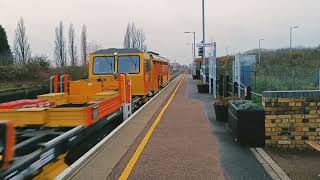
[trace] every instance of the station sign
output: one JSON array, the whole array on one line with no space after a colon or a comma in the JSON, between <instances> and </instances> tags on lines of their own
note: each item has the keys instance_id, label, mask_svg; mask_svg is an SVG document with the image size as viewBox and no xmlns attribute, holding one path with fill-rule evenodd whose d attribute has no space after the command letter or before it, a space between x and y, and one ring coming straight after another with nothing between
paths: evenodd
<instances>
[{"instance_id":1,"label":"station sign","mask_svg":"<svg viewBox=\"0 0 320 180\"><path fill-rule=\"evenodd\" d=\"M197 45L197 47L210 47L214 46L214 43L199 43L195 45Z\"/></svg>"}]
</instances>

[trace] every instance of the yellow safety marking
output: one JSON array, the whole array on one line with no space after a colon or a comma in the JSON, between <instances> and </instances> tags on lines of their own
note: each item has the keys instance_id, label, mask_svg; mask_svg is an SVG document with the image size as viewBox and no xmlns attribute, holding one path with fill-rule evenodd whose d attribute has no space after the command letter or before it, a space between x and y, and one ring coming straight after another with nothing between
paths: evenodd
<instances>
[{"instance_id":1,"label":"yellow safety marking","mask_svg":"<svg viewBox=\"0 0 320 180\"><path fill-rule=\"evenodd\" d=\"M133 155L130 160L119 179L120 180L126 180L129 176L132 170L140 156L144 148L151 136L153 132L157 126L161 119L164 113L170 104L174 97L178 89L184 78L184 75L183 77L176 88L168 101L162 109L149 129L141 142Z\"/></svg>"}]
</instances>

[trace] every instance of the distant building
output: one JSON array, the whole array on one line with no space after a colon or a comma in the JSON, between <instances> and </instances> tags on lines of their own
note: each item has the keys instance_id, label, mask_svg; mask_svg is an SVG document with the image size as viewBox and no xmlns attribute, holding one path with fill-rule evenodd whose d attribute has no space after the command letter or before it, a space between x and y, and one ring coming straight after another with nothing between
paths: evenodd
<instances>
[{"instance_id":1,"label":"distant building","mask_svg":"<svg viewBox=\"0 0 320 180\"><path fill-rule=\"evenodd\" d=\"M200 79L200 72L202 64L202 58L195 58L193 63L193 67L192 71L193 79ZM205 61L208 62L209 60L209 58L205 58ZM208 65L208 63L205 64Z\"/></svg>"}]
</instances>

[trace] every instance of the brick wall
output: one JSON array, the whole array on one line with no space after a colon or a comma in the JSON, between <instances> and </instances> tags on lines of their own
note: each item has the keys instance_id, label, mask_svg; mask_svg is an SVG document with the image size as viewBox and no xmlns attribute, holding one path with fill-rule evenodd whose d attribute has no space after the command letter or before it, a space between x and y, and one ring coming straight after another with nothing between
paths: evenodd
<instances>
[{"instance_id":1,"label":"brick wall","mask_svg":"<svg viewBox=\"0 0 320 180\"><path fill-rule=\"evenodd\" d=\"M264 107L265 111L265 124L266 142L266 146L285 148L307 148L308 146L305 142L312 140L320 140L320 91L286 91L288 92L280 91L267 91L263 92L263 96L262 103Z\"/></svg>"}]
</instances>

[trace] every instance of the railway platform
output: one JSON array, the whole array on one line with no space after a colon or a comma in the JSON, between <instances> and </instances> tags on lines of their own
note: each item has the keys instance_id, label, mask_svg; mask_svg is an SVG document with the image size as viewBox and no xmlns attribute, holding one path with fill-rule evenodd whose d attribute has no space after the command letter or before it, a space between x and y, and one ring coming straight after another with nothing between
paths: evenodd
<instances>
[{"instance_id":1,"label":"railway platform","mask_svg":"<svg viewBox=\"0 0 320 180\"><path fill-rule=\"evenodd\" d=\"M214 99L208 94L198 94L196 84L190 75L180 75L155 97L118 128L114 133L110 134L86 154L63 172L57 179L272 179L263 166L252 153L249 148L241 146L234 141L224 124L215 120L213 105Z\"/></svg>"}]
</instances>

